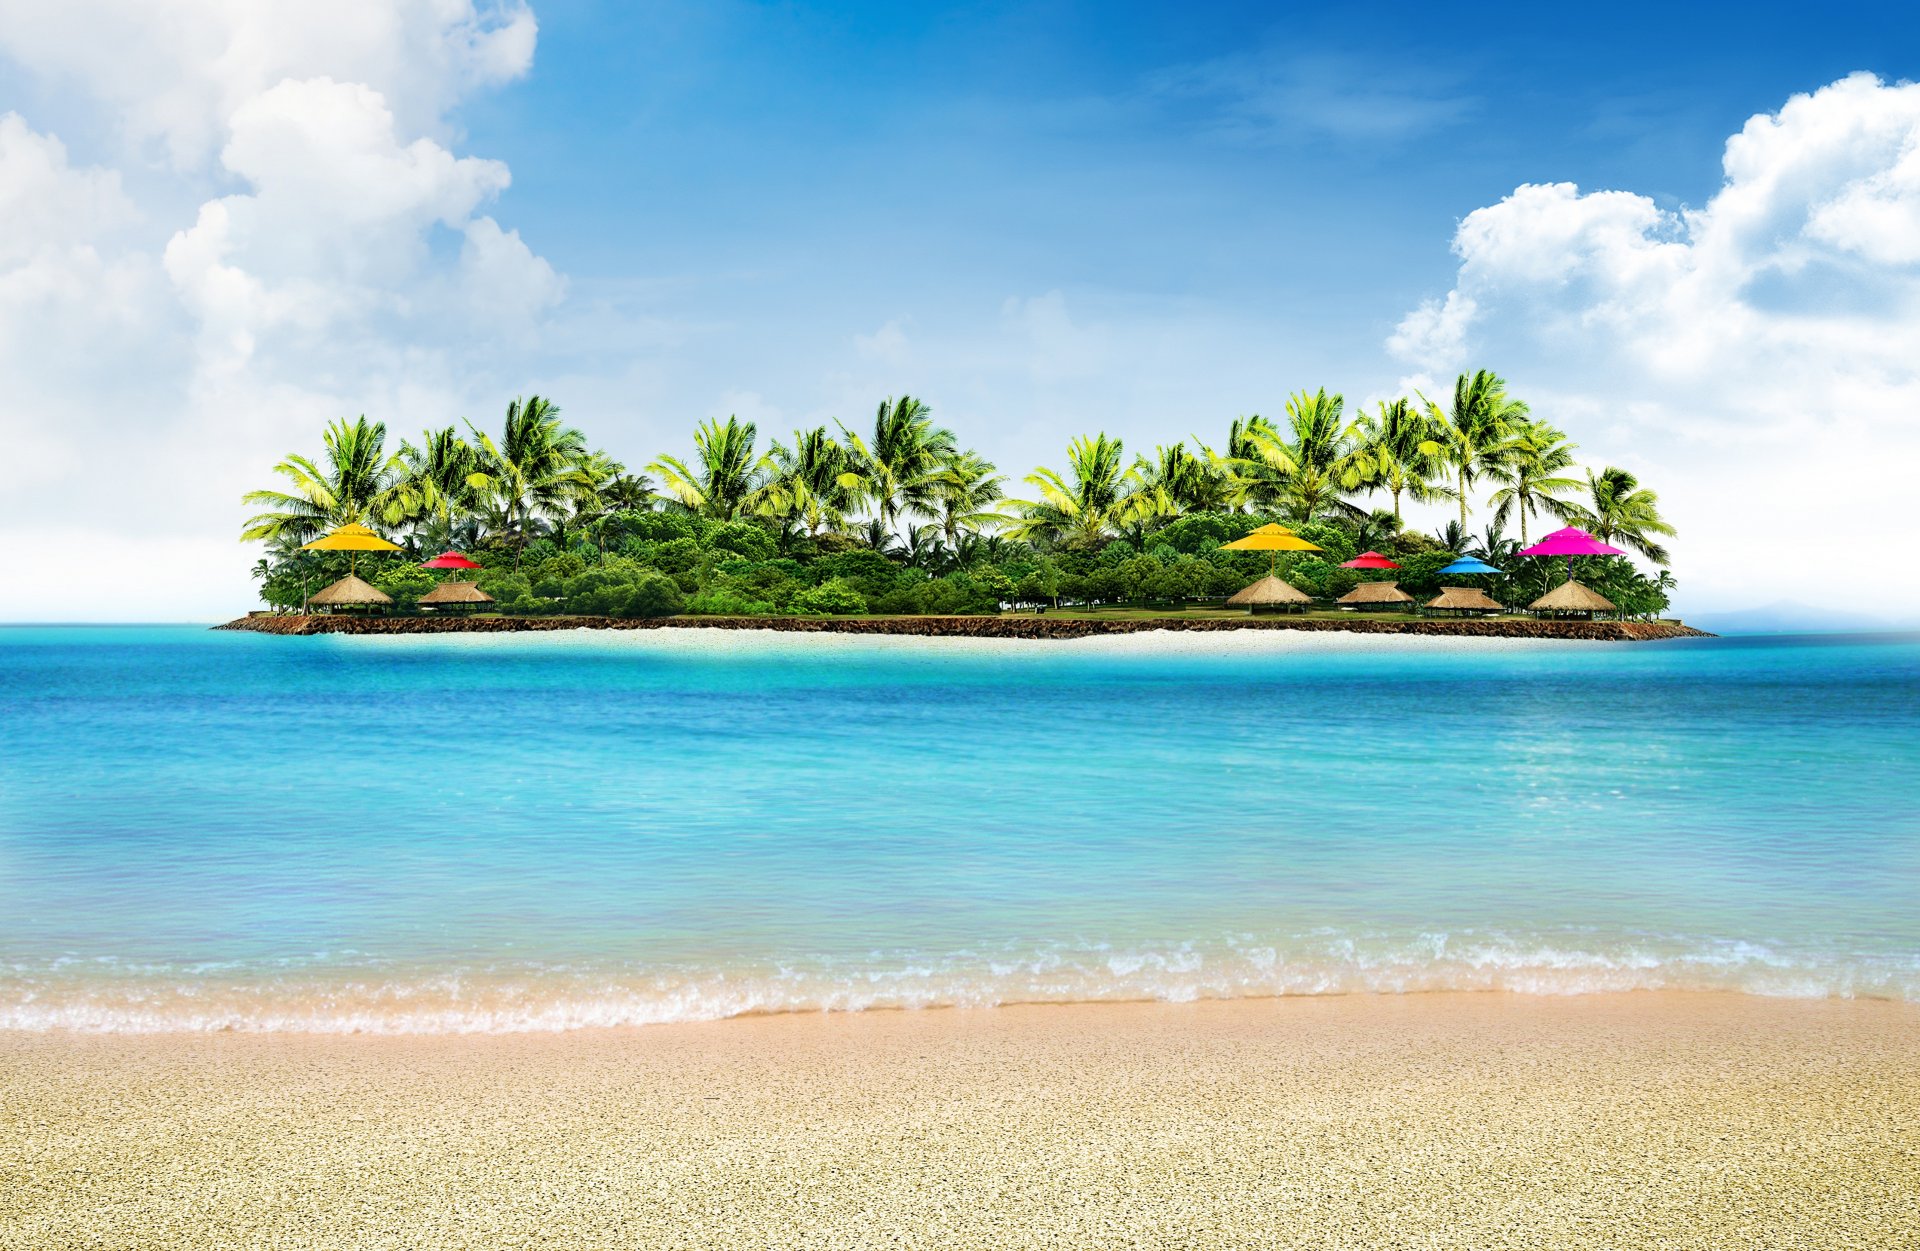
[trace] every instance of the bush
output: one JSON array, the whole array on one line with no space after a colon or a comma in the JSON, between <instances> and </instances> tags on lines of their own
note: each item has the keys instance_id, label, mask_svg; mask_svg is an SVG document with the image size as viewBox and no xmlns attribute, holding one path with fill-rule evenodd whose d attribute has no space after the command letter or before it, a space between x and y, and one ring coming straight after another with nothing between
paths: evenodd
<instances>
[{"instance_id":1,"label":"bush","mask_svg":"<svg viewBox=\"0 0 1920 1251\"><path fill-rule=\"evenodd\" d=\"M419 599L433 589L438 580L431 571L411 566L400 566L383 572L372 580L374 586L390 596L398 607L410 608L416 605Z\"/></svg>"},{"instance_id":2,"label":"bush","mask_svg":"<svg viewBox=\"0 0 1920 1251\"><path fill-rule=\"evenodd\" d=\"M864 614L868 611L868 601L852 584L841 578L834 578L798 593L791 602L795 611L809 614L838 615Z\"/></svg>"},{"instance_id":3,"label":"bush","mask_svg":"<svg viewBox=\"0 0 1920 1251\"><path fill-rule=\"evenodd\" d=\"M1154 543L1167 545L1182 554L1204 554L1218 549L1222 543L1243 537L1255 527L1255 520L1240 514L1195 513L1174 520L1153 535Z\"/></svg>"},{"instance_id":4,"label":"bush","mask_svg":"<svg viewBox=\"0 0 1920 1251\"><path fill-rule=\"evenodd\" d=\"M675 615L683 611L685 604L681 590L673 580L659 573L649 572L641 575L627 588L614 607L612 615L628 618L655 618Z\"/></svg>"},{"instance_id":5,"label":"bush","mask_svg":"<svg viewBox=\"0 0 1920 1251\"><path fill-rule=\"evenodd\" d=\"M733 552L753 560L771 559L776 553L776 539L763 527L745 522L729 522L714 526L705 539L706 547Z\"/></svg>"},{"instance_id":6,"label":"bush","mask_svg":"<svg viewBox=\"0 0 1920 1251\"><path fill-rule=\"evenodd\" d=\"M683 538L698 539L704 532L705 523L689 514L679 513L625 511L614 514L607 522L609 537L616 535L621 538L623 549L626 543L662 543Z\"/></svg>"},{"instance_id":7,"label":"bush","mask_svg":"<svg viewBox=\"0 0 1920 1251\"><path fill-rule=\"evenodd\" d=\"M773 602L751 598L747 593L732 587L718 587L700 593L687 600L686 612L703 615L743 615L760 616L773 614L776 610Z\"/></svg>"}]
</instances>

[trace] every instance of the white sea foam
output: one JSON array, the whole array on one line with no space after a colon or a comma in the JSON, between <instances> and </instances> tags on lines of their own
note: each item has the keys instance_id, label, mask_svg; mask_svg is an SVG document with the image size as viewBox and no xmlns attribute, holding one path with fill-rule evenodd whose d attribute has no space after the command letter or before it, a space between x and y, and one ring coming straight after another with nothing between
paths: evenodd
<instances>
[{"instance_id":1,"label":"white sea foam","mask_svg":"<svg viewBox=\"0 0 1920 1251\"><path fill-rule=\"evenodd\" d=\"M940 956L880 952L863 961L811 960L757 968L672 969L486 968L419 973L357 968L327 977L313 968L237 979L171 976L149 969L128 978L15 967L0 975L0 1028L128 1033L210 1031L406 1034L520 1033L714 1020L753 1014L1127 1001L1179 1002L1300 995L1490 991L1559 995L1647 990L1708 990L1790 997L1857 997L1920 1001L1920 956L1789 953L1741 940L1651 938L1607 942L1492 935L1424 935L1389 941L1319 932L1275 943L1254 940L1117 949L1096 945Z\"/></svg>"}]
</instances>

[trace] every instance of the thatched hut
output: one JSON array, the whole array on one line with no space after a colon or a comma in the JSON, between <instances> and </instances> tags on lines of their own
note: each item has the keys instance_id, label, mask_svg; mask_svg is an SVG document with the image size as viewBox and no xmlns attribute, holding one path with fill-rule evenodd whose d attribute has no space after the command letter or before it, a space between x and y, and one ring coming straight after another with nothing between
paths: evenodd
<instances>
[{"instance_id":1,"label":"thatched hut","mask_svg":"<svg viewBox=\"0 0 1920 1251\"><path fill-rule=\"evenodd\" d=\"M1226 602L1228 606L1247 607L1253 615L1302 610L1311 603L1310 597L1277 577L1269 575L1231 596Z\"/></svg>"},{"instance_id":2,"label":"thatched hut","mask_svg":"<svg viewBox=\"0 0 1920 1251\"><path fill-rule=\"evenodd\" d=\"M1398 588L1396 582L1373 581L1361 583L1336 601L1341 606L1366 610L1387 609L1414 603L1413 597Z\"/></svg>"},{"instance_id":3,"label":"thatched hut","mask_svg":"<svg viewBox=\"0 0 1920 1251\"><path fill-rule=\"evenodd\" d=\"M438 584L419 599L418 603L421 607L437 609L443 611L472 611L494 603L494 599L471 582L449 581Z\"/></svg>"},{"instance_id":4,"label":"thatched hut","mask_svg":"<svg viewBox=\"0 0 1920 1251\"><path fill-rule=\"evenodd\" d=\"M350 574L313 595L308 602L309 607L335 610L356 608L377 609L391 605L391 598L354 574Z\"/></svg>"},{"instance_id":5,"label":"thatched hut","mask_svg":"<svg viewBox=\"0 0 1920 1251\"><path fill-rule=\"evenodd\" d=\"M1613 612L1618 610L1611 601L1577 581L1569 579L1529 605L1529 610L1544 616L1576 616L1590 619L1597 613Z\"/></svg>"},{"instance_id":6,"label":"thatched hut","mask_svg":"<svg viewBox=\"0 0 1920 1251\"><path fill-rule=\"evenodd\" d=\"M1431 612L1480 613L1501 611L1502 606L1478 588L1443 587L1440 595L1427 602L1426 609Z\"/></svg>"}]
</instances>

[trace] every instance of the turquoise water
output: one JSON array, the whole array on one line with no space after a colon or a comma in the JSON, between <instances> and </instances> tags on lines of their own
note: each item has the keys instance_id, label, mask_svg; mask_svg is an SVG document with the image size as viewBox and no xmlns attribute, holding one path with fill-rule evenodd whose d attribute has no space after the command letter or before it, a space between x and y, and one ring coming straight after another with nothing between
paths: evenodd
<instances>
[{"instance_id":1,"label":"turquoise water","mask_svg":"<svg viewBox=\"0 0 1920 1251\"><path fill-rule=\"evenodd\" d=\"M1467 987L1559 992L1637 987L1726 987L1770 994L1920 996L1920 638L1747 638L1636 645L1425 642L1261 633L1048 643L925 641L684 631L507 637L274 638L185 627L0 629L0 1027L501 1030L714 1017L750 1011Z\"/></svg>"}]
</instances>

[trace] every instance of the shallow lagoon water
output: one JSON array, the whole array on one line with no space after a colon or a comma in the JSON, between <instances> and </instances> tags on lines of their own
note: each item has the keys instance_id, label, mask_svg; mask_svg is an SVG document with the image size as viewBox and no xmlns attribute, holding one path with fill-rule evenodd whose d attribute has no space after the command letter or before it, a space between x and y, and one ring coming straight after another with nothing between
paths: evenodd
<instances>
[{"instance_id":1,"label":"shallow lagoon water","mask_svg":"<svg viewBox=\"0 0 1920 1251\"><path fill-rule=\"evenodd\" d=\"M1670 986L1920 999L1920 639L1897 636L1688 640L1656 644L1526 643L1253 633L1033 643L662 631L633 634L277 638L182 627L0 629L0 1027L435 1030L563 1028L820 1008L1463 988L1552 992Z\"/></svg>"}]
</instances>

